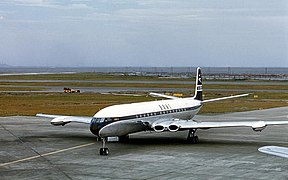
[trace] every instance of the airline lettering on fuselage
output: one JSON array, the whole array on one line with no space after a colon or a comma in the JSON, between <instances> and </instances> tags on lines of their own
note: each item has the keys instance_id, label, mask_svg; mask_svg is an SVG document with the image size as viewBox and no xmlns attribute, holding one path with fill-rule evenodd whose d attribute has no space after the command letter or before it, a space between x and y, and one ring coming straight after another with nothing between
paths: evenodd
<instances>
[{"instance_id":1,"label":"airline lettering on fuselage","mask_svg":"<svg viewBox=\"0 0 288 180\"><path fill-rule=\"evenodd\" d=\"M171 104L162 104L164 105L159 105L159 106L161 110L172 109L170 105Z\"/></svg>"}]
</instances>

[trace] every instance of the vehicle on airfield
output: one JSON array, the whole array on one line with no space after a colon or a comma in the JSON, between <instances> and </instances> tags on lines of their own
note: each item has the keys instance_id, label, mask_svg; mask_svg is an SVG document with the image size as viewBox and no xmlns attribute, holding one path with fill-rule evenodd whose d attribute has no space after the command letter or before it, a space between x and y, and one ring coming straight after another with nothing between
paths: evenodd
<instances>
[{"instance_id":1,"label":"vehicle on airfield","mask_svg":"<svg viewBox=\"0 0 288 180\"><path fill-rule=\"evenodd\" d=\"M64 94L65 93L80 93L80 90L73 89L65 87L63 89Z\"/></svg>"},{"instance_id":2,"label":"vehicle on airfield","mask_svg":"<svg viewBox=\"0 0 288 180\"><path fill-rule=\"evenodd\" d=\"M247 96L249 94L244 94L219 98L204 100L202 98L202 81L201 70L198 66L197 71L195 93L193 97L188 97L184 98L155 93L150 93L151 96L165 98L165 100L152 101L136 103L123 104L106 107L99 111L92 117L67 116L59 115L38 114L35 116L53 118L50 123L53 125L64 125L73 122L90 124L90 131L102 140L102 146L100 149L100 155L109 155L109 150L106 146L107 137L119 137L119 141L129 138L129 134L144 131L150 131L161 132L168 131L172 132L188 130L188 135L187 140L192 143L198 143L199 139L195 132L199 129L221 128L236 127L250 127L255 131L261 131L269 125L279 125L288 124L288 121L228 121L220 121L214 122L202 121L202 122L193 120L194 117L205 103L228 99Z\"/></svg>"}]
</instances>

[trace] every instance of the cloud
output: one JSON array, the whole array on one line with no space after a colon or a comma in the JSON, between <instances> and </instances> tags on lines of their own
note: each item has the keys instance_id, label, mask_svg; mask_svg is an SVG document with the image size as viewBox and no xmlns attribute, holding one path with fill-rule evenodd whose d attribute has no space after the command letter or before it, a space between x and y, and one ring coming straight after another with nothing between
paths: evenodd
<instances>
[{"instance_id":1,"label":"cloud","mask_svg":"<svg viewBox=\"0 0 288 180\"><path fill-rule=\"evenodd\" d=\"M38 3L36 4L41 3L49 2L46 0L14 0L15 2L28 3L29 4L34 3Z\"/></svg>"},{"instance_id":2,"label":"cloud","mask_svg":"<svg viewBox=\"0 0 288 180\"><path fill-rule=\"evenodd\" d=\"M12 1L16 4L31 5L45 5L53 3L53 1L49 0L14 0Z\"/></svg>"},{"instance_id":3,"label":"cloud","mask_svg":"<svg viewBox=\"0 0 288 180\"><path fill-rule=\"evenodd\" d=\"M90 7L86 4L82 4L76 3L78 4L72 4L67 7L70 7L78 9L78 8L81 9L85 9Z\"/></svg>"},{"instance_id":4,"label":"cloud","mask_svg":"<svg viewBox=\"0 0 288 180\"><path fill-rule=\"evenodd\" d=\"M13 0L11 1L7 1L6 3L8 4L20 6L35 7L57 7L57 3L53 0Z\"/></svg>"},{"instance_id":5,"label":"cloud","mask_svg":"<svg viewBox=\"0 0 288 180\"><path fill-rule=\"evenodd\" d=\"M176 63L175 58L181 60L181 64L188 64L194 59L209 63L222 64L216 60L226 60L225 65L232 59L236 62L242 62L242 59L253 60L277 59L283 60L287 48L288 12L285 8L283 0L279 4L268 0L252 0L244 3L240 0L219 0L215 1L201 0L190 1L184 0L175 1L167 0L96 0L2 0L0 3L3 10L0 10L0 21L5 27L0 29L0 36L8 45L0 49L1 55L7 59L16 51L24 54L25 58L20 53L13 59L36 59L45 59L54 63L60 59L68 59L77 64L80 58L89 63L99 60L112 64L116 61L123 64L133 63L137 65L143 62L158 62L163 65ZM22 46L15 48L22 42ZM41 52L36 57L37 51Z\"/></svg>"}]
</instances>

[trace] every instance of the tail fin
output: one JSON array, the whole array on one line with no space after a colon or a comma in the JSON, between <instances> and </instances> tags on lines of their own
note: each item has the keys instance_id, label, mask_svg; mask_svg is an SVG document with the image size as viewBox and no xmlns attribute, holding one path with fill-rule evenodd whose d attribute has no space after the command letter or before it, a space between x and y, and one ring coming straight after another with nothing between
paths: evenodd
<instances>
[{"instance_id":1,"label":"tail fin","mask_svg":"<svg viewBox=\"0 0 288 180\"><path fill-rule=\"evenodd\" d=\"M202 82L201 69L199 66L197 69L196 81L195 88L195 94L193 98L196 100L198 100L202 101L203 100L202 95Z\"/></svg>"}]
</instances>

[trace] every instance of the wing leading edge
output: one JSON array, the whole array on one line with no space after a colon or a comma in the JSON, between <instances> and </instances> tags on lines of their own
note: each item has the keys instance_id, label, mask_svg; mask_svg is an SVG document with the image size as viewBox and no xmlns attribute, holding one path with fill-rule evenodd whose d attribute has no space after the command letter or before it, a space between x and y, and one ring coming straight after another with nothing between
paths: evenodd
<instances>
[{"instance_id":1,"label":"wing leading edge","mask_svg":"<svg viewBox=\"0 0 288 180\"><path fill-rule=\"evenodd\" d=\"M181 129L183 130L188 129L205 129L216 128L237 127L250 127L255 131L261 131L269 125L281 125L288 124L288 121L237 121L233 121L207 122L199 122L191 120L172 120L168 121L168 120L163 123L164 122L155 123L151 125L152 129L159 132L166 130L166 129L170 131L177 131Z\"/></svg>"},{"instance_id":2,"label":"wing leading edge","mask_svg":"<svg viewBox=\"0 0 288 180\"><path fill-rule=\"evenodd\" d=\"M263 153L269 154L281 157L288 158L288 149L287 147L273 146L262 146L264 147L260 147L258 150Z\"/></svg>"},{"instance_id":3,"label":"wing leading edge","mask_svg":"<svg viewBox=\"0 0 288 180\"><path fill-rule=\"evenodd\" d=\"M68 123L72 122L81 123L90 124L91 121L93 117L74 116L69 116L57 115L41 114L36 114L37 117L39 117L52 118L51 123L53 125L62 125L62 126Z\"/></svg>"}]
</instances>

